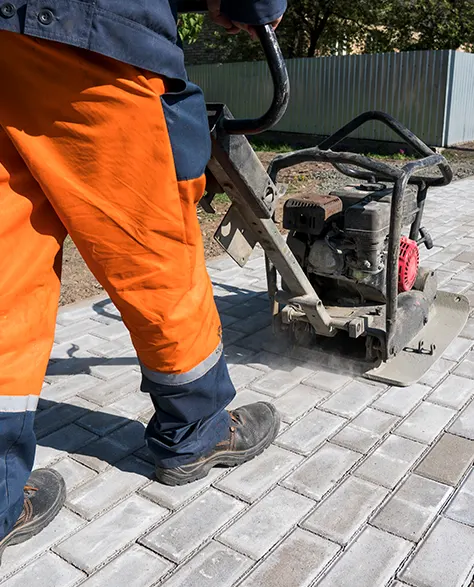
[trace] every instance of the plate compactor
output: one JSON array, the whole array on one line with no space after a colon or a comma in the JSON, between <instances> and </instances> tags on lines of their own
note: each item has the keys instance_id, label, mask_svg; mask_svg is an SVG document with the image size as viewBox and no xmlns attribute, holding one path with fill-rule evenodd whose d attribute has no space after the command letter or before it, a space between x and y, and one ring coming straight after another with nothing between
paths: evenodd
<instances>
[{"instance_id":1,"label":"plate compactor","mask_svg":"<svg viewBox=\"0 0 474 587\"><path fill-rule=\"evenodd\" d=\"M440 291L435 272L420 265L420 247L433 248L429 231L421 225L428 188L450 184L452 172L445 158L431 149L400 123L386 113L372 111L362 114L315 147L277 156L265 170L246 137L271 129L284 114L289 98L289 82L285 64L272 26L257 27L274 85L273 102L265 115L257 119L236 120L224 104L208 104L208 112L212 142L212 156L207 169L207 192L200 204L206 211L213 212L212 201L215 194L226 192L232 203L214 238L242 268L258 242L265 252L268 286L274 324L306 352L311 349L363 347L364 377L394 385L407 386L415 383L432 367L463 328L469 315L469 302L463 295ZM396 166L358 154L331 150L364 123L375 120L388 126L421 158ZM284 237L275 219L277 204L286 191L277 182L281 170L309 161L329 163L339 172L352 180L352 184L327 194L309 193L286 199L283 208L283 227L288 234ZM206 9L202 2L191 0L178 5L181 12L197 12Z\"/></svg>"}]
</instances>

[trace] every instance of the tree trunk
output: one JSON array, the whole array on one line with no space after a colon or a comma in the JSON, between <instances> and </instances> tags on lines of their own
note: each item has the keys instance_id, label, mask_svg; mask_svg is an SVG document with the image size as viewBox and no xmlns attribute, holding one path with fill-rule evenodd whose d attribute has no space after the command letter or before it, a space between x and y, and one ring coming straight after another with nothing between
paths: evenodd
<instances>
[{"instance_id":1,"label":"tree trunk","mask_svg":"<svg viewBox=\"0 0 474 587\"><path fill-rule=\"evenodd\" d=\"M307 53L307 57L315 57L317 48L318 46L319 40L324 30L331 15L331 14L328 10L322 17L316 16L315 25L310 33L310 41Z\"/></svg>"}]
</instances>

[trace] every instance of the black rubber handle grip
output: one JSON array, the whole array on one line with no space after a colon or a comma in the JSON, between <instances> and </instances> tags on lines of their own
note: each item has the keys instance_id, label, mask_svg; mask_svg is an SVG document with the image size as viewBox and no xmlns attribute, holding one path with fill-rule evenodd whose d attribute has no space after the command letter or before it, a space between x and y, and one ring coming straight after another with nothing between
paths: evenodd
<instances>
[{"instance_id":1,"label":"black rubber handle grip","mask_svg":"<svg viewBox=\"0 0 474 587\"><path fill-rule=\"evenodd\" d=\"M270 107L266 113L257 119L222 119L222 125L229 134L238 134L251 135L258 134L270 129L278 123L286 111L290 96L290 87L287 69L275 32L271 25L254 26L262 46L272 78L274 89L273 99ZM178 13L199 12L204 12L208 9L206 0L178 0L177 5Z\"/></svg>"}]
</instances>

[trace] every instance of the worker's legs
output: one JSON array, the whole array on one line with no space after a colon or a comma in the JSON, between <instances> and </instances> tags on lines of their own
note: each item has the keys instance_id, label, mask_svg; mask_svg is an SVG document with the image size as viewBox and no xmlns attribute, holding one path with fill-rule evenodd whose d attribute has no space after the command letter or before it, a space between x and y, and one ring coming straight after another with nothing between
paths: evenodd
<instances>
[{"instance_id":1,"label":"worker's legs","mask_svg":"<svg viewBox=\"0 0 474 587\"><path fill-rule=\"evenodd\" d=\"M173 467L194 461L229 435L229 417L224 408L235 395L222 354L220 323L205 265L203 246L195 207L205 190L203 173L210 153L205 106L199 89L179 82L177 87L149 73L87 51L7 33L0 33L0 69L3 78L0 99L0 122L76 244L87 263L119 309L131 336L143 369L143 390L150 393L157 411L147 430L148 442L160 467ZM41 360L46 361L47 348Z\"/></svg>"},{"instance_id":2,"label":"worker's legs","mask_svg":"<svg viewBox=\"0 0 474 587\"><path fill-rule=\"evenodd\" d=\"M35 455L36 440L33 430L34 416L53 340L59 291L59 278L54 269L54 263L65 235L65 230L45 196L0 125L0 391L0 558L2 550L2 540L15 524L22 510L24 499L23 487L29 478ZM3 119L4 110L0 92L0 119Z\"/></svg>"}]
</instances>

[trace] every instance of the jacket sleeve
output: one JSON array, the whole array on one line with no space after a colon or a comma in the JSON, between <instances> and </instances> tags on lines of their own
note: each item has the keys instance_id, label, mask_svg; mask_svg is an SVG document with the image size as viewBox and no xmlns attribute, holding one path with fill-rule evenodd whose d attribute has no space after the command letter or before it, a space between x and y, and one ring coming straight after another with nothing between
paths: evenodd
<instances>
[{"instance_id":1,"label":"jacket sleeve","mask_svg":"<svg viewBox=\"0 0 474 587\"><path fill-rule=\"evenodd\" d=\"M267 24L272 22L282 16L286 9L287 5L287 0L222 0L221 5L221 11L233 21L240 22L251 25Z\"/></svg>"}]
</instances>

